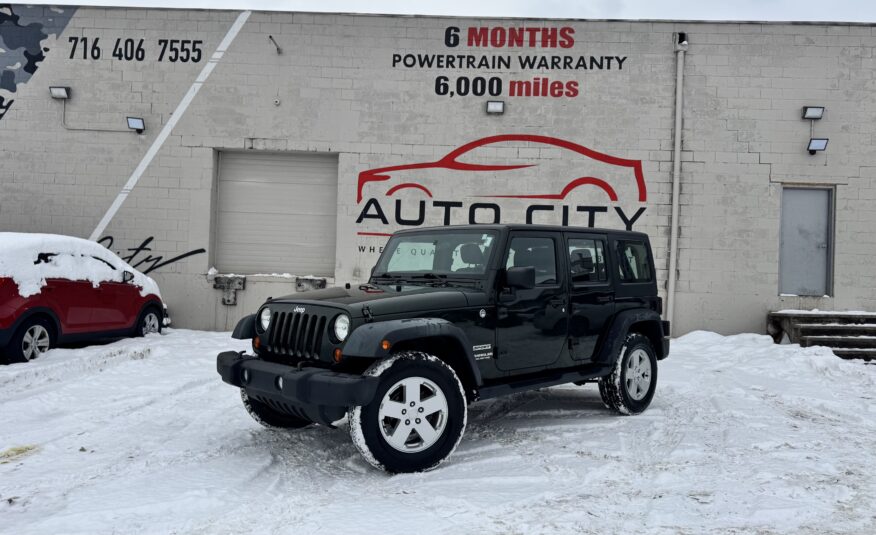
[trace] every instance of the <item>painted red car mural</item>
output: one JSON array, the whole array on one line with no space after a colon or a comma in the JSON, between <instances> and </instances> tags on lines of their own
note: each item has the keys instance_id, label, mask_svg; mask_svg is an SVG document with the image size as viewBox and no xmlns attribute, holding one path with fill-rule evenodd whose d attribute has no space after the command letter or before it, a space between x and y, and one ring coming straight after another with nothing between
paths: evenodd
<instances>
[{"instance_id":1,"label":"painted red car mural","mask_svg":"<svg viewBox=\"0 0 876 535\"><path fill-rule=\"evenodd\" d=\"M634 176L638 202L643 203L647 201L647 192L640 160L629 160L601 153L575 143L561 139L547 136L520 134L507 134L482 138L463 145L436 161L384 167L362 171L358 177L357 203L363 202L365 186L370 183L388 181L395 172L422 169L441 169L470 172L505 171L533 167L539 164L517 165L485 164L467 163L460 160L466 155L477 149L496 144L511 142L526 142L571 151L585 157L599 162L632 170ZM610 201L618 202L618 195L615 188L605 178L593 176L572 177L564 187L557 191L553 191L525 194L506 193L481 196L487 198L506 198L562 200L574 190L582 186L594 186L603 190ZM392 187L385 192L388 197L401 190L408 189L417 189L432 197L432 191L425 185L415 182L403 182Z\"/></svg>"},{"instance_id":2,"label":"painted red car mural","mask_svg":"<svg viewBox=\"0 0 876 535\"><path fill-rule=\"evenodd\" d=\"M43 234L9 233L0 232L0 359L16 362L28 361L38 357L59 343L96 339L103 337L120 337L158 332L169 321L157 286L153 280L130 266L104 247L94 242L73 237Z\"/></svg>"}]
</instances>

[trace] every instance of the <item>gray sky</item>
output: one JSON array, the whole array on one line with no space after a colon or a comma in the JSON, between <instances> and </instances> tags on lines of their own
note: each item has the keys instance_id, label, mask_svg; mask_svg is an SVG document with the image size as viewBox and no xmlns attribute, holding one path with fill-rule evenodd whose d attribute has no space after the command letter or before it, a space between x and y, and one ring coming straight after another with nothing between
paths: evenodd
<instances>
[{"instance_id":1,"label":"gray sky","mask_svg":"<svg viewBox=\"0 0 876 535\"><path fill-rule=\"evenodd\" d=\"M447 15L488 16L515 16L532 17L711 20L845 21L876 22L876 0L663 0L458 0L426 1L380 0L361 1L341 0L304 1L298 0L56 0L47 2L31 1L26 3L48 4L210 8L215 9L245 9L268 10Z\"/></svg>"}]
</instances>

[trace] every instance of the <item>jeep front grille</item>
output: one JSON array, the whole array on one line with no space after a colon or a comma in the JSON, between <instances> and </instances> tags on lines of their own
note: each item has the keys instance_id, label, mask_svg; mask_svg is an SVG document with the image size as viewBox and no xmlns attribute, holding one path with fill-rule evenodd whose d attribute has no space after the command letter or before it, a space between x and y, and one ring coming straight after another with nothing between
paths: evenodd
<instances>
[{"instance_id":1,"label":"jeep front grille","mask_svg":"<svg viewBox=\"0 0 876 535\"><path fill-rule=\"evenodd\" d=\"M273 312L268 341L268 351L273 353L306 358L319 358L321 345L327 322L327 317L322 315L290 312Z\"/></svg>"}]
</instances>

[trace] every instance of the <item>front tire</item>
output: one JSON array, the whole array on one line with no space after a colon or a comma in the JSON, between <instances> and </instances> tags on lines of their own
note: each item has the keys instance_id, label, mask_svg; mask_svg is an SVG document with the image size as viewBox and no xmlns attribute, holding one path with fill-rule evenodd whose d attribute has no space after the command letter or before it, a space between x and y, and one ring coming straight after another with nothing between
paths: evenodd
<instances>
[{"instance_id":1,"label":"front tire","mask_svg":"<svg viewBox=\"0 0 876 535\"><path fill-rule=\"evenodd\" d=\"M254 420L263 426L270 429L297 429L312 425L312 421L274 410L265 404L249 397L245 390L241 388L241 398L244 406L247 411Z\"/></svg>"},{"instance_id":2,"label":"front tire","mask_svg":"<svg viewBox=\"0 0 876 535\"><path fill-rule=\"evenodd\" d=\"M56 345L55 329L50 320L40 317L36 317L25 321L15 333L6 349L8 362L27 362L35 359Z\"/></svg>"},{"instance_id":3,"label":"front tire","mask_svg":"<svg viewBox=\"0 0 876 535\"><path fill-rule=\"evenodd\" d=\"M467 407L463 385L452 368L436 357L419 351L407 351L398 353L371 366L363 375L379 377L380 381L373 401L367 405L354 407L349 411L350 432L353 442L362 455L371 465L392 473L404 473L428 471L435 468L452 454L463 435L467 420Z\"/></svg>"},{"instance_id":4,"label":"front tire","mask_svg":"<svg viewBox=\"0 0 876 535\"><path fill-rule=\"evenodd\" d=\"M655 393L657 378L657 361L655 352L648 338L640 333L629 333L624 341L614 369L610 375L599 380L599 392L606 407L625 415L639 414L648 407Z\"/></svg>"},{"instance_id":5,"label":"front tire","mask_svg":"<svg viewBox=\"0 0 876 535\"><path fill-rule=\"evenodd\" d=\"M154 333L160 334L162 329L162 314L156 307L150 306L143 311L139 317L135 331L135 336L139 337Z\"/></svg>"}]
</instances>

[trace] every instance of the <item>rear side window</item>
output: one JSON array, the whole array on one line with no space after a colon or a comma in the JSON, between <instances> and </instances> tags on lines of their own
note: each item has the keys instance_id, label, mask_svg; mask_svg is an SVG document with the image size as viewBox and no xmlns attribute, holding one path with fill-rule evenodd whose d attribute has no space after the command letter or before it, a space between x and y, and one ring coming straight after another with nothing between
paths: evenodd
<instances>
[{"instance_id":1,"label":"rear side window","mask_svg":"<svg viewBox=\"0 0 876 535\"><path fill-rule=\"evenodd\" d=\"M535 278L536 284L556 284L558 280L556 272L556 259L554 239L548 238L513 237L510 244L506 268L534 266L536 274Z\"/></svg>"},{"instance_id":2,"label":"rear side window","mask_svg":"<svg viewBox=\"0 0 876 535\"><path fill-rule=\"evenodd\" d=\"M569 254L572 283L579 283L603 282L607 281L604 253L604 245L602 240L571 238L569 242Z\"/></svg>"},{"instance_id":3,"label":"rear side window","mask_svg":"<svg viewBox=\"0 0 876 535\"><path fill-rule=\"evenodd\" d=\"M654 279L648 257L647 247L644 242L640 241L617 241L617 251L620 280L624 282L650 282Z\"/></svg>"}]
</instances>

